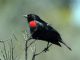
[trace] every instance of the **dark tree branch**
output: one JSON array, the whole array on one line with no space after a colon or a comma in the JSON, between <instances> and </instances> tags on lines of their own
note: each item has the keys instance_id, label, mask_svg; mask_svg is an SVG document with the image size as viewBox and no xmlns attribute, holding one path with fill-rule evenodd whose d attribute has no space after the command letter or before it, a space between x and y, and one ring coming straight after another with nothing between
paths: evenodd
<instances>
[{"instance_id":1,"label":"dark tree branch","mask_svg":"<svg viewBox=\"0 0 80 60\"><path fill-rule=\"evenodd\" d=\"M27 60L28 59L27 54L27 49L28 51L27 44L28 42L26 40L25 47L25 59Z\"/></svg>"},{"instance_id":2,"label":"dark tree branch","mask_svg":"<svg viewBox=\"0 0 80 60\"><path fill-rule=\"evenodd\" d=\"M28 55L28 49L35 41L34 41L29 44L29 46L28 46L28 43L32 39L32 34L34 34L34 32L29 36L29 34L28 35L26 31L24 36L24 39L25 39L26 43L25 43L25 60L27 60L28 58L27 56ZM26 39L27 37L28 39ZM29 38L28 37L29 37Z\"/></svg>"},{"instance_id":3,"label":"dark tree branch","mask_svg":"<svg viewBox=\"0 0 80 60\"><path fill-rule=\"evenodd\" d=\"M36 46L35 49L33 53L32 60L35 60L36 54Z\"/></svg>"},{"instance_id":4,"label":"dark tree branch","mask_svg":"<svg viewBox=\"0 0 80 60\"><path fill-rule=\"evenodd\" d=\"M36 40L32 41L29 45L28 47L27 45L27 48L31 46L32 44L36 42Z\"/></svg>"}]
</instances>

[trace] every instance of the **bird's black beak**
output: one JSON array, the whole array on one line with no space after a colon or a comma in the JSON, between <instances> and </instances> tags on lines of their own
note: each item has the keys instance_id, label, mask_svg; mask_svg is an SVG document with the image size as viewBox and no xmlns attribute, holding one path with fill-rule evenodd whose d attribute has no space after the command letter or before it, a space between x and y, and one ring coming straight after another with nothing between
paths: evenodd
<instances>
[{"instance_id":1,"label":"bird's black beak","mask_svg":"<svg viewBox=\"0 0 80 60\"><path fill-rule=\"evenodd\" d=\"M27 15L22 15L26 18L27 18Z\"/></svg>"}]
</instances>

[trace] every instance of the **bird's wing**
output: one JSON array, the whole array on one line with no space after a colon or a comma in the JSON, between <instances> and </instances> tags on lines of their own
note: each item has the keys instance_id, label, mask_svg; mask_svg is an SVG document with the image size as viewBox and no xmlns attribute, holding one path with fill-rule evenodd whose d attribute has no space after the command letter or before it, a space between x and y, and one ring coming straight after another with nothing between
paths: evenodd
<instances>
[{"instance_id":1,"label":"bird's wing","mask_svg":"<svg viewBox=\"0 0 80 60\"><path fill-rule=\"evenodd\" d=\"M48 24L47 25L48 29L52 31L57 32L57 30L56 30L51 26Z\"/></svg>"}]
</instances>

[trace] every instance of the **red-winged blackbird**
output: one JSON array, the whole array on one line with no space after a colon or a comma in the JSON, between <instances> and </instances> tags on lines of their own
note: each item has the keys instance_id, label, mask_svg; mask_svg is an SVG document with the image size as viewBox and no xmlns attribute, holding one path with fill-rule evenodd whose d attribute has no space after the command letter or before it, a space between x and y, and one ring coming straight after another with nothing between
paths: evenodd
<instances>
[{"instance_id":1,"label":"red-winged blackbird","mask_svg":"<svg viewBox=\"0 0 80 60\"><path fill-rule=\"evenodd\" d=\"M49 42L53 44L55 44L61 47L61 44L60 43L64 44L70 51L72 49L69 47L63 42L61 37L60 36L60 35L54 28L44 21L38 16L34 14L30 14L24 17L28 18L27 19L30 27L30 31L32 35L32 39L40 40Z\"/></svg>"}]
</instances>

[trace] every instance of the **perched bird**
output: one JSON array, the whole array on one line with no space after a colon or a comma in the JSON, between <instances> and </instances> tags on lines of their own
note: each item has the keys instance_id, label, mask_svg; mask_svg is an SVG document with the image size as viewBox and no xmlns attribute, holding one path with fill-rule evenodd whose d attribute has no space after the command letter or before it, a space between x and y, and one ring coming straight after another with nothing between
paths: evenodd
<instances>
[{"instance_id":1,"label":"perched bird","mask_svg":"<svg viewBox=\"0 0 80 60\"><path fill-rule=\"evenodd\" d=\"M70 51L72 49L67 45L65 44L60 35L55 29L46 22L44 21L38 16L34 14L29 14L26 16L25 14L25 18L27 18L30 28L30 30L32 38L33 39L39 40L46 41L49 43L49 42L53 44L57 45L61 47L61 44L60 43L64 44Z\"/></svg>"}]
</instances>

